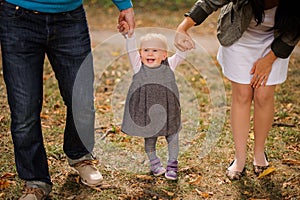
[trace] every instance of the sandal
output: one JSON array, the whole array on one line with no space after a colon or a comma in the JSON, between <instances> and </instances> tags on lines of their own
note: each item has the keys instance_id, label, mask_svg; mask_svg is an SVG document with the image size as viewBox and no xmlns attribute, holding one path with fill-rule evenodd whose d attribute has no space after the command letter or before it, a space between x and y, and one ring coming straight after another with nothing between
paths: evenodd
<instances>
[{"instance_id":1,"label":"sandal","mask_svg":"<svg viewBox=\"0 0 300 200\"><path fill-rule=\"evenodd\" d=\"M253 163L253 170L255 175L258 176L265 170L269 167L269 165L265 166L254 165ZM266 153L264 151L265 157L268 163L268 158Z\"/></svg>"},{"instance_id":2,"label":"sandal","mask_svg":"<svg viewBox=\"0 0 300 200\"><path fill-rule=\"evenodd\" d=\"M246 175L246 171L245 166L241 172L240 171L236 171L228 170L227 168L226 172L226 176L232 181L235 180L239 180L244 176ZM230 164L228 168L234 163L234 159Z\"/></svg>"}]
</instances>

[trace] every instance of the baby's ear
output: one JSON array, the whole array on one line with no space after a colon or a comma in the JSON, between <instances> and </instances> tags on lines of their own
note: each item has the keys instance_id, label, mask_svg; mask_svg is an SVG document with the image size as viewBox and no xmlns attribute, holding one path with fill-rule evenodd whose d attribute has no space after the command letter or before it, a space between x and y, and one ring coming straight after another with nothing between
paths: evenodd
<instances>
[{"instance_id":1,"label":"baby's ear","mask_svg":"<svg viewBox=\"0 0 300 200\"><path fill-rule=\"evenodd\" d=\"M166 59L168 55L167 51L164 51L164 59Z\"/></svg>"}]
</instances>

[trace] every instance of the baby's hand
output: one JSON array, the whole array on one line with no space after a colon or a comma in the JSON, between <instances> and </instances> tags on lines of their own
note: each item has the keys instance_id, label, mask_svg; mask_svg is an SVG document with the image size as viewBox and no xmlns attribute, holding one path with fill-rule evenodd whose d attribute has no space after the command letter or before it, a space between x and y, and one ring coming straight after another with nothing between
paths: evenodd
<instances>
[{"instance_id":1,"label":"baby's hand","mask_svg":"<svg viewBox=\"0 0 300 200\"><path fill-rule=\"evenodd\" d=\"M129 30L129 26L127 22L125 21L121 21L118 25L117 27L120 33L125 37L127 34Z\"/></svg>"}]
</instances>

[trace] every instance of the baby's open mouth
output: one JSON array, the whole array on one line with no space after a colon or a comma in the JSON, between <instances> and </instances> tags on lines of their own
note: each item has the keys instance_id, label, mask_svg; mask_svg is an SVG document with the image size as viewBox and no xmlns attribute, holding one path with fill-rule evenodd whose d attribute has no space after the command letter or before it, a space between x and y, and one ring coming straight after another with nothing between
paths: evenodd
<instances>
[{"instance_id":1,"label":"baby's open mouth","mask_svg":"<svg viewBox=\"0 0 300 200\"><path fill-rule=\"evenodd\" d=\"M147 59L148 64L149 63L152 63L156 60L154 59Z\"/></svg>"}]
</instances>

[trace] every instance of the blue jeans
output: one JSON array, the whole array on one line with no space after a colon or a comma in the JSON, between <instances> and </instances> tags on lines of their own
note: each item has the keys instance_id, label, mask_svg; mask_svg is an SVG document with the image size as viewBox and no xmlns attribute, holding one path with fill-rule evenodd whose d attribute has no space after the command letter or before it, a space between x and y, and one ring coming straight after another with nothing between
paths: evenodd
<instances>
[{"instance_id":1,"label":"blue jeans","mask_svg":"<svg viewBox=\"0 0 300 200\"><path fill-rule=\"evenodd\" d=\"M8 100L11 112L11 130L14 147L15 158L18 174L20 178L28 181L41 181L51 184L46 155L42 135L40 113L42 108L43 98L43 66L46 54L58 80L59 90L67 109L66 124L64 134L64 151L69 159L78 159L92 152L94 141L94 122L95 116L94 107L93 86L94 76L89 33L86 19L85 12L82 6L70 12L53 14L47 13L37 13L14 5L3 1L0 8L0 30L4 80L6 85ZM80 69L82 72L81 77L86 77L78 82L76 78ZM76 93L74 95L74 87L76 81L82 85L77 84ZM75 114L73 108L79 108ZM85 137L85 143L80 139Z\"/></svg>"}]
</instances>

